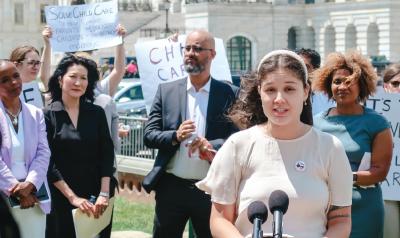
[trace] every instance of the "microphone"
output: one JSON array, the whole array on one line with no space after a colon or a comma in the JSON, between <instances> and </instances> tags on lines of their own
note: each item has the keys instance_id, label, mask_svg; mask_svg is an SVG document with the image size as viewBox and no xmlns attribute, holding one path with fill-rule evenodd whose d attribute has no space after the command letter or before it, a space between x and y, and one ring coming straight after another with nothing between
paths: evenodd
<instances>
[{"instance_id":1,"label":"microphone","mask_svg":"<svg viewBox=\"0 0 400 238\"><path fill-rule=\"evenodd\" d=\"M283 216L286 212L288 208L289 203L289 199L287 194L284 191L280 190L276 190L271 193L268 204L270 211L273 215L273 238L282 238L282 222Z\"/></svg>"},{"instance_id":2,"label":"microphone","mask_svg":"<svg viewBox=\"0 0 400 238\"><path fill-rule=\"evenodd\" d=\"M263 230L262 232L261 225L267 220L268 214L268 210L266 206L263 202L259 201L253 201L249 206L247 212L248 217L249 221L253 224L253 231L252 238L262 238L263 236Z\"/></svg>"}]
</instances>

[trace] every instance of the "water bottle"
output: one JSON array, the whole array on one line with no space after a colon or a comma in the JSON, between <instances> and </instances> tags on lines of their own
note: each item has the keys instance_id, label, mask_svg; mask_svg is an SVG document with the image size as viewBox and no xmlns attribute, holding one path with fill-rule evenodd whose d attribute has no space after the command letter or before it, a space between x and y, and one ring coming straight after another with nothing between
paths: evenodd
<instances>
[{"instance_id":1,"label":"water bottle","mask_svg":"<svg viewBox=\"0 0 400 238\"><path fill-rule=\"evenodd\" d=\"M92 195L91 195L89 199L89 202L93 204L97 203L96 202L96 196Z\"/></svg>"}]
</instances>

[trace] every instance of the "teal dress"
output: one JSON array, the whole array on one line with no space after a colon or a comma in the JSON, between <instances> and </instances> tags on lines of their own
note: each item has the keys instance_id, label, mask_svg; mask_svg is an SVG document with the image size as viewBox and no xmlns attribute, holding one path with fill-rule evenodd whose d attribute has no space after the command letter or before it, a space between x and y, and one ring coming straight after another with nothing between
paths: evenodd
<instances>
[{"instance_id":1,"label":"teal dress","mask_svg":"<svg viewBox=\"0 0 400 238\"><path fill-rule=\"evenodd\" d=\"M373 141L376 135L382 131L390 127L389 123L384 117L373 110L368 108L364 108L364 113L359 115L342 115L328 116L329 110L318 114L314 118L314 127L335 136L342 142L353 171L357 171L363 157L371 153ZM384 208L381 189L378 183L374 187L364 188L357 186L353 186L352 203L352 229L350 238L383 238Z\"/></svg>"}]
</instances>

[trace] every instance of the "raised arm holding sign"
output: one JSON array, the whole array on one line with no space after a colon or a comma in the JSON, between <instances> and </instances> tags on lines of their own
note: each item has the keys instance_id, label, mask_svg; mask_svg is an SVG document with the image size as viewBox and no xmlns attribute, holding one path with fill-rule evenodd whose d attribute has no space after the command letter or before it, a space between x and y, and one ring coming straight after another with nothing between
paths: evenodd
<instances>
[{"instance_id":1,"label":"raised arm holding sign","mask_svg":"<svg viewBox=\"0 0 400 238\"><path fill-rule=\"evenodd\" d=\"M116 1L92 4L69 6L49 6L45 7L46 20L47 22L53 30L53 36L51 39L51 43L54 51L61 52L72 52L89 50L114 46L122 43L122 38L114 33L118 23L117 16L118 10Z\"/></svg>"}]
</instances>

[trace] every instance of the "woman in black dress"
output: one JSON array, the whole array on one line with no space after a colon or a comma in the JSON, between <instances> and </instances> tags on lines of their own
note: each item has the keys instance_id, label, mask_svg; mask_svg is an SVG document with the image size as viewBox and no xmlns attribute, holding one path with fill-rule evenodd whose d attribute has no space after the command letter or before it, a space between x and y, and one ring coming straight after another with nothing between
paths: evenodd
<instances>
[{"instance_id":1,"label":"woman in black dress","mask_svg":"<svg viewBox=\"0 0 400 238\"><path fill-rule=\"evenodd\" d=\"M99 77L96 64L91 60L71 55L62 59L49 81L49 90L52 100L51 104L45 109L45 114L49 145L52 152L48 177L53 199L52 212L48 219L48 227L47 237L75 237L75 232L71 212L73 208L78 208L89 216L99 217L104 211L108 205L110 189L110 180L112 176L114 155L113 145L108 128L105 114L102 108L93 104L95 84ZM93 205L88 199L92 196L98 197Z\"/></svg>"}]
</instances>

